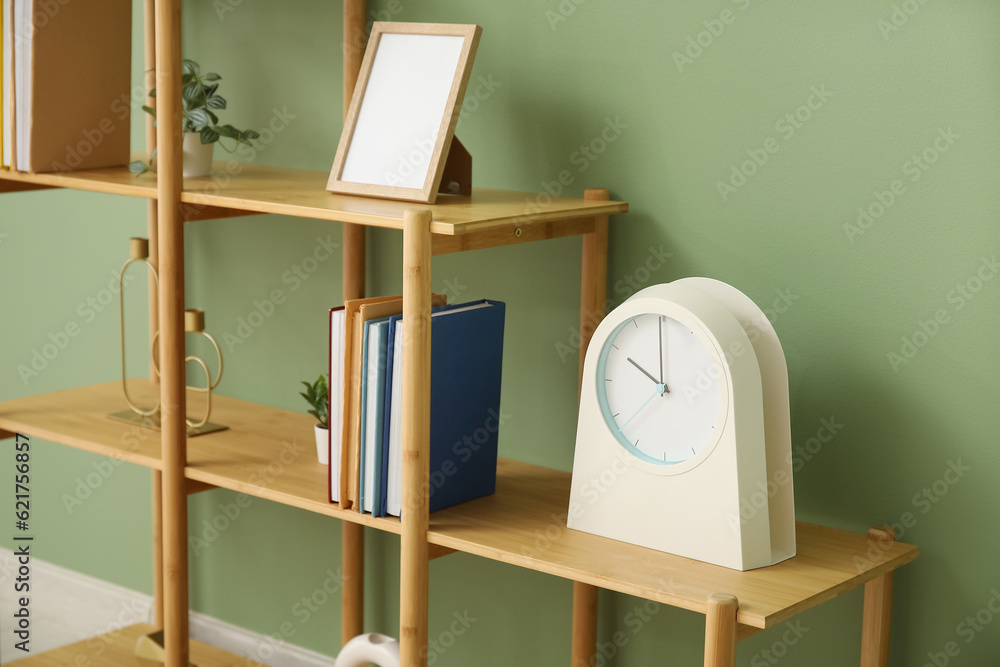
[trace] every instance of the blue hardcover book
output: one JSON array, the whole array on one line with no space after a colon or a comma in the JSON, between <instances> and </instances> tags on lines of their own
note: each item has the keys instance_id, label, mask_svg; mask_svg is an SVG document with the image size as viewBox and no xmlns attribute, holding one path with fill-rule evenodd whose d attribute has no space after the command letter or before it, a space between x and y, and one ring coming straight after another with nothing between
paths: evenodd
<instances>
[{"instance_id":1,"label":"blue hardcover book","mask_svg":"<svg viewBox=\"0 0 1000 667\"><path fill-rule=\"evenodd\" d=\"M498 441L505 304L499 301L484 300L437 308L432 313L430 444L430 511L434 512L471 500L493 494L495 490ZM400 400L401 396L401 317L389 317L389 335L385 419L388 425L383 440L385 508L387 514L399 517L403 506L400 484L402 459Z\"/></svg>"},{"instance_id":2,"label":"blue hardcover book","mask_svg":"<svg viewBox=\"0 0 1000 667\"><path fill-rule=\"evenodd\" d=\"M402 316L390 316L387 329L387 343L386 366L383 407L383 436L381 447L380 466L378 470L378 486L380 494L380 513L372 515L383 517L388 515L388 491L390 460L390 447L392 418L394 374L396 327L396 323ZM399 414L396 418L398 423Z\"/></svg>"},{"instance_id":3,"label":"blue hardcover book","mask_svg":"<svg viewBox=\"0 0 1000 667\"><path fill-rule=\"evenodd\" d=\"M385 422L384 417L387 349L389 322L388 317L369 322L368 377L367 426L364 447L365 454L364 493L364 511L369 512L374 516L380 516L382 511L382 488L380 471L383 463L383 443Z\"/></svg>"},{"instance_id":4,"label":"blue hardcover book","mask_svg":"<svg viewBox=\"0 0 1000 667\"><path fill-rule=\"evenodd\" d=\"M385 487L386 497L385 501L386 515L399 516L401 500L401 407L402 381L401 368L402 354L401 350L402 335L396 335L399 329L398 322L401 316L390 317L390 336L392 347L389 352L392 359L389 372L391 382L388 387L386 419L389 426L384 440L386 485Z\"/></svg>"}]
</instances>

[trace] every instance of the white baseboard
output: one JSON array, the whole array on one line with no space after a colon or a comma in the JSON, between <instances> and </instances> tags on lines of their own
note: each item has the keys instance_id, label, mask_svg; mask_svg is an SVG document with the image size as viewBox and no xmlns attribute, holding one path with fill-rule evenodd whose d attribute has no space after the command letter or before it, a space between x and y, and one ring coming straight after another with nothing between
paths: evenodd
<instances>
[{"instance_id":1,"label":"white baseboard","mask_svg":"<svg viewBox=\"0 0 1000 667\"><path fill-rule=\"evenodd\" d=\"M31 562L31 591L32 635L30 648L33 655L136 623L151 623L153 600L150 596L34 558ZM332 667L334 658L285 642L278 645L268 637L197 612L191 612L189 618L189 629L192 638L245 657L249 656L271 667ZM17 575L13 551L0 547L0 618L9 618L14 609L14 579ZM0 652L4 662L27 656L14 648L15 638L11 632L3 632L0 636ZM255 667L249 660L246 667Z\"/></svg>"},{"instance_id":2,"label":"white baseboard","mask_svg":"<svg viewBox=\"0 0 1000 667\"><path fill-rule=\"evenodd\" d=\"M241 656L253 659L246 663L247 667L255 667L260 664L265 664L271 667L333 667L335 658L295 645L284 642L279 643L271 638L231 624L201 613L191 612L189 617L190 633L192 638ZM265 652L264 647L269 647Z\"/></svg>"}]
</instances>

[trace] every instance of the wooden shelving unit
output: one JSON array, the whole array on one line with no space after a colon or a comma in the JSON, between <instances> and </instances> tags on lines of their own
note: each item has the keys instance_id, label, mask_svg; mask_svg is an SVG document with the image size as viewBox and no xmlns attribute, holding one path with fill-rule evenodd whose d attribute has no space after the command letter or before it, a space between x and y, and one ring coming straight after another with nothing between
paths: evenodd
<instances>
[{"instance_id":1,"label":"wooden shelving unit","mask_svg":"<svg viewBox=\"0 0 1000 667\"><path fill-rule=\"evenodd\" d=\"M24 190L56 188L66 188L103 193L155 199L157 194L155 181L143 181L137 178L124 167L109 168L63 173L48 173L40 174L20 172L8 170L0 170L0 192L10 192Z\"/></svg>"},{"instance_id":2,"label":"wooden shelving unit","mask_svg":"<svg viewBox=\"0 0 1000 667\"><path fill-rule=\"evenodd\" d=\"M158 128L146 127L149 145L159 144L159 176L135 178L124 167L63 174L28 174L0 171L0 193L62 187L148 199L151 255L160 272L160 295L150 315L151 331L160 329L161 384L135 379L133 392L141 401L159 395L164 407L161 434L106 419L123 404L117 382L0 403L0 438L19 432L151 468L154 505L156 626L166 629L167 667L233 664L237 657L188 640L187 495L212 488L226 488L342 520L342 635L345 640L362 632L363 526L401 535L400 637L403 666L425 666L421 651L427 641L428 561L456 550L574 580L572 665L591 664L596 642L598 588L606 588L706 614L706 666L733 667L735 642L860 585L866 584L862 666L886 665L893 570L917 557L918 550L877 531L867 536L799 523L799 554L792 560L761 570L738 572L567 529L559 518L568 510L570 474L504 459L499 462L497 494L430 515L421 488L428 475L431 256L573 235L582 235L581 331L604 314L608 216L628 211L627 204L608 200L607 191L588 190L584 199L538 197L528 193L475 189L471 197L443 197L433 207L326 193L327 173L243 164L235 175L218 166L219 178L181 179L179 122L180 0L146 0L146 70L156 70ZM327 502L326 469L314 460L309 416L223 397L214 399L213 418L231 429L187 440L185 425L183 223L260 213L274 213L343 223L344 299L364 296L365 226L402 229L404 241L404 499L404 521L363 515ZM131 626L115 639L98 664L135 664L130 654L136 638L154 626ZM291 434L300 434L303 446L278 475L262 483L253 473L281 456ZM345 44L364 32L365 0L344 0ZM18 662L26 667L67 664L84 650L76 645ZM361 50L348 48L344 60L345 106L349 102L361 60ZM538 534L552 535L556 536L539 547Z\"/></svg>"}]
</instances>

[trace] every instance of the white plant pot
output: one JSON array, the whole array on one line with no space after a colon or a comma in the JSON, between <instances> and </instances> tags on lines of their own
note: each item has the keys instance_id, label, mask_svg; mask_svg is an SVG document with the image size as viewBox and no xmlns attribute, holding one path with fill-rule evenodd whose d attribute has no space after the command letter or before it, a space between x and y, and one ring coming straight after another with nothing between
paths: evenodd
<instances>
[{"instance_id":1,"label":"white plant pot","mask_svg":"<svg viewBox=\"0 0 1000 667\"><path fill-rule=\"evenodd\" d=\"M318 425L314 425L317 453L320 464L329 465L329 434L328 430Z\"/></svg>"},{"instance_id":2,"label":"white plant pot","mask_svg":"<svg viewBox=\"0 0 1000 667\"><path fill-rule=\"evenodd\" d=\"M189 132L184 134L182 149L183 155L183 177L191 177L206 176L211 173L213 153L215 144L201 144L200 133L194 132Z\"/></svg>"}]
</instances>

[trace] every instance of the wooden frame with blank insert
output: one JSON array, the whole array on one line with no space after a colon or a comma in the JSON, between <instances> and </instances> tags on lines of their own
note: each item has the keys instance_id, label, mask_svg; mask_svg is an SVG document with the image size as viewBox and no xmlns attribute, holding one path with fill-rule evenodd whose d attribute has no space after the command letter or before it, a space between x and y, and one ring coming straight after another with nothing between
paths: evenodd
<instances>
[{"instance_id":1,"label":"wooden frame with blank insert","mask_svg":"<svg viewBox=\"0 0 1000 667\"><path fill-rule=\"evenodd\" d=\"M452 148L458 110L465 93L482 28L476 25L374 22L353 96L347 114L327 188L336 193L362 195L426 203L434 203L440 186L448 155ZM383 86L374 94L368 88L383 39L387 35L405 35L433 37L462 37L461 47L443 106L443 112L430 137L408 136L405 145L371 145L379 142L372 138L371 127L394 123L390 116L395 113L397 119L411 113L417 114L416 106L421 106L432 125L438 115L428 107L439 107L441 100L436 93L428 93L428 99L406 99L401 95L387 95ZM373 164L405 164L420 139L427 143L433 137L434 143L428 154L422 150L414 170L427 169L422 182L415 182L419 172L407 186L392 182L405 180ZM378 62L382 78L391 73L393 63L385 58L400 58L398 48ZM356 170L345 179L345 171L351 172L352 165L368 163L368 175L359 178ZM355 137L360 118L367 129L366 137ZM438 72L435 80L440 84L450 72L450 65L448 70ZM419 55L410 43L411 54Z\"/></svg>"}]
</instances>

